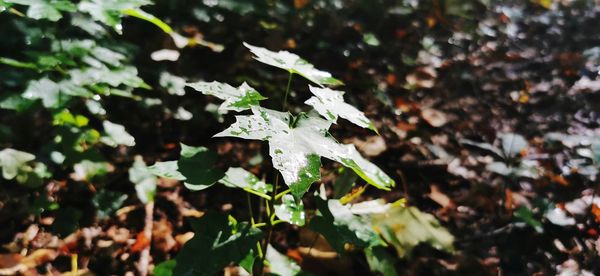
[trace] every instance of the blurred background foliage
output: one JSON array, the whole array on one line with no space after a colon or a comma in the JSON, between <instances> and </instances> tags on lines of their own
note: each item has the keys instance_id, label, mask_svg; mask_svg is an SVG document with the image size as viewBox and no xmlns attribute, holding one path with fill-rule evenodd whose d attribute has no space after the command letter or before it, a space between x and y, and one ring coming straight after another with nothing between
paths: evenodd
<instances>
[{"instance_id":1,"label":"blurred background foliage","mask_svg":"<svg viewBox=\"0 0 600 276\"><path fill-rule=\"evenodd\" d=\"M369 190L359 198L407 199L410 204L435 215L457 239L454 253L438 252L434 247L392 244L395 249L375 249L325 261L301 250L308 247L333 252L330 247L311 244L312 233L289 226L281 226L273 244L312 273L360 274L375 271L388 275L401 271L407 274L471 274L598 273L598 226L600 215L594 184L598 172L599 132L600 7L594 0L489 1L485 0L400 0L394 1L352 0L237 1L231 0L176 1L68 0L0 0L0 165L2 169L0 195L0 242L7 257L30 263L18 273L56 273L69 271L68 253L79 253L81 266L91 274L121 274L135 270L143 240L135 234L144 231L144 205L154 202L154 237L150 256L155 265L176 255L193 226L184 218L195 217L207 210L219 210L242 218L249 217L244 193L224 192L224 187L193 193L169 181L150 179L131 170L159 161L176 159L178 144L203 145L220 154L220 166L244 166L263 179L269 172L265 148L258 143L241 143L231 140L211 140L211 136L223 129L224 120L213 100L185 88L186 80L216 80L238 85L245 81L269 97L268 104L276 106L281 102L287 76L253 61L242 41L270 49L292 51L345 83L346 100L366 113L383 135L375 137L360 129L336 125L331 130L345 141L350 141L402 184L389 194ZM333 183L355 180L327 164L335 173L323 179L328 191L343 195ZM293 82L292 92L300 97L290 105L298 112L307 89ZM394 215L399 221L415 209L411 207ZM47 255L47 261L36 260L27 250ZM309 200L305 208L315 210L318 204ZM513 135L507 147L502 135ZM0 267L15 268L4 261ZM428 214L425 220L435 226ZM406 259L404 250L413 252Z\"/></svg>"}]
</instances>

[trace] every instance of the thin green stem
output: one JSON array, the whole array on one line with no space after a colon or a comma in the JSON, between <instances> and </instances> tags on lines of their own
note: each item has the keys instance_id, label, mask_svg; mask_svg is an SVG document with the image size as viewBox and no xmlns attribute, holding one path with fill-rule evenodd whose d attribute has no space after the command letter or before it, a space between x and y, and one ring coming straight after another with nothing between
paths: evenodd
<instances>
[{"instance_id":1,"label":"thin green stem","mask_svg":"<svg viewBox=\"0 0 600 276\"><path fill-rule=\"evenodd\" d=\"M255 228L259 228L262 227L267 226L267 223L261 222L263 223L259 223L253 224L254 229Z\"/></svg>"},{"instance_id":2,"label":"thin green stem","mask_svg":"<svg viewBox=\"0 0 600 276\"><path fill-rule=\"evenodd\" d=\"M272 198L272 197L266 194L247 188L244 188L244 192L245 191L252 194L256 195L263 198L267 200L271 200Z\"/></svg>"},{"instance_id":3,"label":"thin green stem","mask_svg":"<svg viewBox=\"0 0 600 276\"><path fill-rule=\"evenodd\" d=\"M273 226L280 223L284 222L286 221L280 220L276 220L271 223Z\"/></svg>"},{"instance_id":4,"label":"thin green stem","mask_svg":"<svg viewBox=\"0 0 600 276\"><path fill-rule=\"evenodd\" d=\"M253 226L255 225L254 215L253 214L253 210L251 202L250 194L246 194L247 196L247 201L249 210L249 214L252 227Z\"/></svg>"},{"instance_id":5,"label":"thin green stem","mask_svg":"<svg viewBox=\"0 0 600 276\"><path fill-rule=\"evenodd\" d=\"M274 199L275 197L275 200L281 199L280 198L291 191L292 190L288 189L286 190L285 190L275 195Z\"/></svg>"},{"instance_id":6,"label":"thin green stem","mask_svg":"<svg viewBox=\"0 0 600 276\"><path fill-rule=\"evenodd\" d=\"M284 112L287 108L287 103L288 95L290 90L291 84L293 73L294 72L289 72L289 74L287 86L284 98L283 106L283 110Z\"/></svg>"}]
</instances>

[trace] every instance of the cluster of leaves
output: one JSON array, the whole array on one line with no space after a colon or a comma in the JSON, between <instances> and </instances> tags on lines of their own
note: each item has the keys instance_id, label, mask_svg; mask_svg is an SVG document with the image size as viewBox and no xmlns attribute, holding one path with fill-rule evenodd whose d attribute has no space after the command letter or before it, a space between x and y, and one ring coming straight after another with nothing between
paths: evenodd
<instances>
[{"instance_id":1,"label":"cluster of leaves","mask_svg":"<svg viewBox=\"0 0 600 276\"><path fill-rule=\"evenodd\" d=\"M321 179L321 157L335 161L352 171L367 183L383 190L388 190L396 184L386 173L360 155L354 145L347 145L337 142L328 131L331 124L341 117L361 127L377 131L365 114L343 101L343 91L332 90L323 86L342 84L328 73L315 69L313 65L294 54L284 51L276 52L244 43L258 61L286 70L290 74L285 99L294 73L322 87L308 87L313 96L305 102L315 109L294 116L288 112L277 111L260 106L265 97L245 82L238 87L216 81L188 83L188 86L206 95L214 96L224 101L218 108L220 113L251 111L251 115L237 115L235 123L213 137L231 137L267 141L273 167L278 170L289 189L278 192L278 174L273 185L266 183L253 174L239 167L230 168L224 171L216 166L217 155L202 147L193 147L182 144L179 161L158 162L149 168L150 172L158 176L183 181L186 187L192 190L202 190L219 183L231 188L238 188L262 198L266 201L267 218L265 223L255 223L254 218L248 223L239 223L230 216L229 223L225 216L209 215L199 220L194 228L196 235L178 254L173 271L174 275L201 275L215 273L233 261L252 273L254 266L262 267L262 263L265 259L270 262L270 271L277 271L281 258L274 256L269 247L255 247L261 235L260 227L265 226L271 227L281 222L304 226L307 219L303 203L303 197L313 184ZM385 248L388 242L395 246L400 257L410 254L410 250L421 242L426 242L439 249L452 251L453 237L430 215L425 215L415 208L405 208L402 203L388 204L377 200L344 205L340 199L325 200L325 194L315 196L318 205L317 215L311 218L309 228L323 235L338 253L345 254L350 245L364 250L373 270L389 275L395 274L395 269ZM205 259L214 259L209 266L195 261L200 251L206 255ZM168 272L168 262L156 268ZM236 246L234 251L230 250L229 246Z\"/></svg>"},{"instance_id":2,"label":"cluster of leaves","mask_svg":"<svg viewBox=\"0 0 600 276\"><path fill-rule=\"evenodd\" d=\"M27 188L42 191L49 179L60 179L67 172L73 181L92 182L101 188L104 176L114 169L102 152L104 147L135 146L135 138L125 130L123 125L110 121L105 106L105 100L111 97L117 97L142 100L133 90L149 90L150 86L139 76L137 68L133 65L131 53L136 51L134 46L114 37L122 33L122 17L131 16L150 22L173 37L185 42L181 47L187 45L188 40L177 34L163 21L143 11L140 7L151 3L147 1L77 1L9 0L0 2L0 27L6 36L0 49L0 65L3 73L0 79L0 108L5 115L0 133L3 149L0 153L0 166L3 172L2 177L7 180L13 180ZM69 216L69 211L78 211L64 205L57 211L58 204L47 198L44 192L39 193L31 191L35 213L57 209L55 229L64 223L68 224L67 231L58 231L63 235L70 234L82 214ZM31 148L14 129L18 129L26 117L43 121L51 128L43 128L45 132L38 148ZM99 218L105 218L117 209L127 197L121 193L100 189L93 199ZM135 167L141 164L134 163L132 182L141 184L147 190L151 190L148 179L135 178ZM138 197L144 202L151 200L152 191L138 192ZM30 148L31 152L26 152L24 148ZM26 49L19 52L13 49ZM62 216L63 208L67 215Z\"/></svg>"}]
</instances>

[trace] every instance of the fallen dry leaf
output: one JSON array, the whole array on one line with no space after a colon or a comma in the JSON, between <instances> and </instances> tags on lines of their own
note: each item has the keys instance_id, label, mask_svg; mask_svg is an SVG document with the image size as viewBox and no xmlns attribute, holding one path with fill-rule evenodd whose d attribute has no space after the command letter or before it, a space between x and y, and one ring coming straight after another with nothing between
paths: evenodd
<instances>
[{"instance_id":1,"label":"fallen dry leaf","mask_svg":"<svg viewBox=\"0 0 600 276\"><path fill-rule=\"evenodd\" d=\"M434 127L440 127L444 125L448 122L446 114L440 111L436 110L432 108L426 108L421 111L421 117L430 125Z\"/></svg>"},{"instance_id":2,"label":"fallen dry leaf","mask_svg":"<svg viewBox=\"0 0 600 276\"><path fill-rule=\"evenodd\" d=\"M370 157L374 157L379 155L387 150L387 146L383 137L379 136L369 136L364 140L355 138L350 140L358 149L360 151L366 156Z\"/></svg>"},{"instance_id":3,"label":"fallen dry leaf","mask_svg":"<svg viewBox=\"0 0 600 276\"><path fill-rule=\"evenodd\" d=\"M141 232L136 236L136 240L135 242L131 247L131 252L140 252L150 245L150 242L144 233L145 232Z\"/></svg>"},{"instance_id":4,"label":"fallen dry leaf","mask_svg":"<svg viewBox=\"0 0 600 276\"><path fill-rule=\"evenodd\" d=\"M2 265L0 269L0 275L16 275L27 271L45 263L52 261L58 256L58 252L56 250L48 249L38 249L31 254L27 256L23 257L17 254L8 254L0 256L0 264Z\"/></svg>"},{"instance_id":5,"label":"fallen dry leaf","mask_svg":"<svg viewBox=\"0 0 600 276\"><path fill-rule=\"evenodd\" d=\"M444 208L452 208L454 207L454 203L452 201L446 194L442 193L436 185L431 185L430 188L430 192L427 196L432 200L437 203Z\"/></svg>"}]
</instances>

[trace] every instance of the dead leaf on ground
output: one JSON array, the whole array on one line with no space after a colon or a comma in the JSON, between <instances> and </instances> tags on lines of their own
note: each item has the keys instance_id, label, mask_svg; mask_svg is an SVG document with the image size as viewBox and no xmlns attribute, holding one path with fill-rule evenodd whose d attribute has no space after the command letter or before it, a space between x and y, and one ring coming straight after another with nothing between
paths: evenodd
<instances>
[{"instance_id":1,"label":"dead leaf on ground","mask_svg":"<svg viewBox=\"0 0 600 276\"><path fill-rule=\"evenodd\" d=\"M455 206L451 199L445 194L441 192L437 185L431 185L430 188L430 192L427 196L432 200L437 203L441 206L446 209L447 208L451 209Z\"/></svg>"},{"instance_id":2,"label":"dead leaf on ground","mask_svg":"<svg viewBox=\"0 0 600 276\"><path fill-rule=\"evenodd\" d=\"M18 254L12 254L0 255L0 263L2 268L0 268L0 275L16 275L27 271L45 263L53 261L58 255L58 253L56 250L48 249L38 249L31 254L27 256L23 257Z\"/></svg>"},{"instance_id":3,"label":"dead leaf on ground","mask_svg":"<svg viewBox=\"0 0 600 276\"><path fill-rule=\"evenodd\" d=\"M444 113L435 109L431 108L426 108L421 111L421 117L430 125L434 127L440 127L444 125L448 122L447 115Z\"/></svg>"},{"instance_id":4,"label":"dead leaf on ground","mask_svg":"<svg viewBox=\"0 0 600 276\"><path fill-rule=\"evenodd\" d=\"M435 81L437 77L437 73L433 67L422 67L411 73L406 76L406 81L409 88L431 88L435 85Z\"/></svg>"},{"instance_id":5,"label":"dead leaf on ground","mask_svg":"<svg viewBox=\"0 0 600 276\"><path fill-rule=\"evenodd\" d=\"M388 149L385 141L383 137L379 136L369 136L365 140L354 138L350 140L365 156L370 157L374 157L379 155Z\"/></svg>"},{"instance_id":6,"label":"dead leaf on ground","mask_svg":"<svg viewBox=\"0 0 600 276\"><path fill-rule=\"evenodd\" d=\"M131 247L131 252L140 252L150 245L150 241L146 236L144 232L142 231L136 236L136 240L134 244Z\"/></svg>"}]
</instances>

